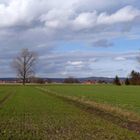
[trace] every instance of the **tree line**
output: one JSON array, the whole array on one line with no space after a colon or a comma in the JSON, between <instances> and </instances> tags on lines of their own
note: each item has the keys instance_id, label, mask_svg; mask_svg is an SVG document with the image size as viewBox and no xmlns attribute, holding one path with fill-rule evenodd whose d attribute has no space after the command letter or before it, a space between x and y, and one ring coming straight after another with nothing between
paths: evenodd
<instances>
[{"instance_id":1,"label":"tree line","mask_svg":"<svg viewBox=\"0 0 140 140\"><path fill-rule=\"evenodd\" d=\"M140 72L137 72L133 70L130 74L128 78L125 79L125 81L121 81L119 77L117 75L115 78L113 83L117 85L123 85L121 84L130 85L140 85Z\"/></svg>"}]
</instances>

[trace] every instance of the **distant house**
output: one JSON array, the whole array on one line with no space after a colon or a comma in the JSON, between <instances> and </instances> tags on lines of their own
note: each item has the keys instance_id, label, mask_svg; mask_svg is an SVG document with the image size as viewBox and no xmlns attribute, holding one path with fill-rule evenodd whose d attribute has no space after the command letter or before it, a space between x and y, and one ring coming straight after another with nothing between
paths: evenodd
<instances>
[{"instance_id":1,"label":"distant house","mask_svg":"<svg viewBox=\"0 0 140 140\"><path fill-rule=\"evenodd\" d=\"M83 84L96 84L96 81L92 80L88 80L83 82L85 83Z\"/></svg>"},{"instance_id":2,"label":"distant house","mask_svg":"<svg viewBox=\"0 0 140 140\"><path fill-rule=\"evenodd\" d=\"M5 81L1 80L0 79L0 84L7 83Z\"/></svg>"}]
</instances>

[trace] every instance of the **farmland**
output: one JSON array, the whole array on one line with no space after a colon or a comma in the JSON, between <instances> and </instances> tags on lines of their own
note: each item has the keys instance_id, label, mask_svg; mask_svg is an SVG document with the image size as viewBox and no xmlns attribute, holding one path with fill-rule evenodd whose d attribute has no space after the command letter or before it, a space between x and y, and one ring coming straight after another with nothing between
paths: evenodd
<instances>
[{"instance_id":1,"label":"farmland","mask_svg":"<svg viewBox=\"0 0 140 140\"><path fill-rule=\"evenodd\" d=\"M98 113L100 111L94 111L94 106L92 111L86 108L84 104L79 104L79 102L75 100L71 100L66 98L66 96L69 97L83 98L90 101L96 101L99 103L103 103L115 106L135 112L139 114L140 102L139 104L140 96L140 87L125 87L103 86L93 86L71 85L55 85L39 86L0 86L0 139L3 140L29 140L45 140L43 139L54 140L89 140L93 139L98 140L140 140L140 134L135 131L140 128L136 125L136 129L123 126L123 120L125 124L130 124L125 120L116 118L107 114L110 119L106 119L105 113L100 112L100 116Z\"/></svg>"},{"instance_id":2,"label":"farmland","mask_svg":"<svg viewBox=\"0 0 140 140\"><path fill-rule=\"evenodd\" d=\"M75 96L79 98L83 98L88 100L95 101L101 103L109 104L111 105L132 111L133 111L140 114L140 87L138 86L123 86L105 85L77 85L79 86L75 85L50 85L46 88L52 91L54 91L62 95L69 96Z\"/></svg>"}]
</instances>

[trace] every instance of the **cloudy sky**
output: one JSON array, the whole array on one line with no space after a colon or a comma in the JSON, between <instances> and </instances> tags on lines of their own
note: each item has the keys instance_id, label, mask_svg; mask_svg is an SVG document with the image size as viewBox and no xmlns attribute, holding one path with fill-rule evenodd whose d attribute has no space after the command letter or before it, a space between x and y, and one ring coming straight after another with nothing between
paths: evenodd
<instances>
[{"instance_id":1,"label":"cloudy sky","mask_svg":"<svg viewBox=\"0 0 140 140\"><path fill-rule=\"evenodd\" d=\"M0 72L0 77L14 77L15 75L14 71L11 67L11 61L22 48L28 48L31 50L38 52L39 58L37 72L37 76L54 77L65 77L72 76L76 77L99 76L103 76L114 77L116 74L120 76L127 76L132 69L140 71L140 65L137 61L137 58L140 54L139 52L140 48L140 0L124 0L126 1L118 0L72 0L68 1L64 0L0 0Z\"/></svg>"}]
</instances>

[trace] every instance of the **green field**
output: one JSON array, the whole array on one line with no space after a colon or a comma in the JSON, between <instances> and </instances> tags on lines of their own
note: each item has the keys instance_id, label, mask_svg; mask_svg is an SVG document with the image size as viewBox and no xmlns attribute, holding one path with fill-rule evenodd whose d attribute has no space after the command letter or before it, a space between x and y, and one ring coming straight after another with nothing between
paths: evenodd
<instances>
[{"instance_id":1,"label":"green field","mask_svg":"<svg viewBox=\"0 0 140 140\"><path fill-rule=\"evenodd\" d=\"M52 92L40 90L39 88L54 91L61 95L74 96L87 98L87 99L101 102L105 102L110 104L117 105L139 112L140 103L138 102L140 99L140 87L121 87L108 86L110 87L102 86L97 86L95 87L91 86L69 85L70 86L62 85L61 86L55 85L50 85L46 86L0 86L0 140L140 140L140 135L133 131L126 127L121 125L123 119L118 120L118 124L113 122L113 120L108 121L102 112L102 117L94 111L92 112L83 107L85 106L77 103L75 101L73 102L65 98L61 98L52 93ZM126 104L131 104L129 105L126 106Z\"/></svg>"},{"instance_id":2,"label":"green field","mask_svg":"<svg viewBox=\"0 0 140 140\"><path fill-rule=\"evenodd\" d=\"M54 86L50 85L46 87L46 88L52 91L54 91L60 94L68 96L75 96L81 98L83 98L89 100L108 104L130 110L140 114L140 86L123 86L105 85L52 85Z\"/></svg>"}]
</instances>

